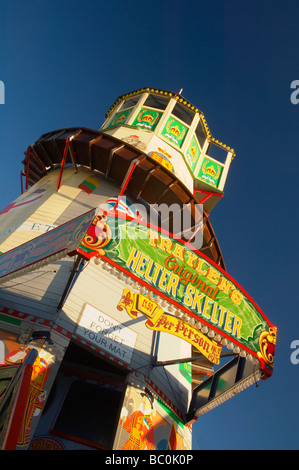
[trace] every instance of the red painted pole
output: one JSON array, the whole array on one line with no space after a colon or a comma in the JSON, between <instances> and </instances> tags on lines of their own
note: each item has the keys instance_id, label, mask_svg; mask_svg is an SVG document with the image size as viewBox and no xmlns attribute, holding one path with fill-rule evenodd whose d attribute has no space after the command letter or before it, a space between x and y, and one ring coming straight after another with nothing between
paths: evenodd
<instances>
[{"instance_id":1,"label":"red painted pole","mask_svg":"<svg viewBox=\"0 0 299 470\"><path fill-rule=\"evenodd\" d=\"M113 210L115 211L121 198L125 191L127 187L133 172L138 162L138 160L134 160L131 164L127 174L124 181L120 192L118 196L117 201L115 205Z\"/></svg>"},{"instance_id":2,"label":"red painted pole","mask_svg":"<svg viewBox=\"0 0 299 470\"><path fill-rule=\"evenodd\" d=\"M59 189L61 184L62 176L66 160L67 153L70 139L68 138L67 137L64 149L63 157L62 159L60 171L57 184L57 192Z\"/></svg>"},{"instance_id":3,"label":"red painted pole","mask_svg":"<svg viewBox=\"0 0 299 470\"><path fill-rule=\"evenodd\" d=\"M38 354L36 350L32 349L28 354L25 360L27 362L22 366L24 367L19 380L19 385L17 393L11 413L5 437L2 446L2 450L15 450L16 448L20 431L20 426L23 421L24 416L27 408L30 390L30 385L32 374L33 369L33 365Z\"/></svg>"}]
</instances>

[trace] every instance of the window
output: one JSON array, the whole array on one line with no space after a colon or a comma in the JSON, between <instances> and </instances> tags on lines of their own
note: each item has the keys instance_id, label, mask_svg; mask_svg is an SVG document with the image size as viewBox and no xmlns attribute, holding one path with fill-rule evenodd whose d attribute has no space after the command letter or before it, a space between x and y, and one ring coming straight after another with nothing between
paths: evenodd
<instances>
[{"instance_id":1,"label":"window","mask_svg":"<svg viewBox=\"0 0 299 470\"><path fill-rule=\"evenodd\" d=\"M185 123L189 126L190 126L193 120L195 113L179 103L176 103L171 113L171 114L175 116Z\"/></svg>"},{"instance_id":2,"label":"window","mask_svg":"<svg viewBox=\"0 0 299 470\"><path fill-rule=\"evenodd\" d=\"M195 131L195 134L199 143L202 148L206 139L206 135L201 120L200 120Z\"/></svg>"},{"instance_id":3,"label":"window","mask_svg":"<svg viewBox=\"0 0 299 470\"><path fill-rule=\"evenodd\" d=\"M56 404L58 408L50 430L52 434L99 449L111 449L113 444L125 388L126 372L103 360L97 355L79 346L75 343L71 343L67 350L56 378L56 388L61 390L60 396L64 396L63 400Z\"/></svg>"},{"instance_id":4,"label":"window","mask_svg":"<svg viewBox=\"0 0 299 470\"><path fill-rule=\"evenodd\" d=\"M227 156L227 150L223 149L223 148L216 145L217 144L210 143L209 147L207 151L207 154L214 159L224 164Z\"/></svg>"},{"instance_id":5,"label":"window","mask_svg":"<svg viewBox=\"0 0 299 470\"><path fill-rule=\"evenodd\" d=\"M51 433L98 448L107 449L111 449L113 444L115 425L115 420L119 413L119 406L122 395L122 391L112 389L99 384L90 383L83 380L75 380L70 386L62 407L53 427Z\"/></svg>"},{"instance_id":6,"label":"window","mask_svg":"<svg viewBox=\"0 0 299 470\"><path fill-rule=\"evenodd\" d=\"M150 94L143 105L143 106L148 107L156 108L157 109L164 110L167 106L170 100L171 99L164 96L156 95L152 95Z\"/></svg>"},{"instance_id":7,"label":"window","mask_svg":"<svg viewBox=\"0 0 299 470\"><path fill-rule=\"evenodd\" d=\"M130 99L129 99L124 102L119 110L122 110L130 108L135 106L140 98L140 95L138 95L134 97Z\"/></svg>"}]
</instances>

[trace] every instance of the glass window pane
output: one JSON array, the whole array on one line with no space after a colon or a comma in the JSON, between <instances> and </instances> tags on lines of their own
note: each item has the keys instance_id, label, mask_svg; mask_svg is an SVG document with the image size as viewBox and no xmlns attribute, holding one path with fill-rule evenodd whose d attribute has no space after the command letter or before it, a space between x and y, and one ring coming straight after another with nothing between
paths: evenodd
<instances>
[{"instance_id":1,"label":"glass window pane","mask_svg":"<svg viewBox=\"0 0 299 470\"><path fill-rule=\"evenodd\" d=\"M113 443L115 424L115 419L118 415L120 402L122 392L83 381L76 380L71 385L55 424L51 431L70 439L92 444L100 447L111 448Z\"/></svg>"},{"instance_id":2,"label":"glass window pane","mask_svg":"<svg viewBox=\"0 0 299 470\"><path fill-rule=\"evenodd\" d=\"M135 106L140 98L140 95L138 95L134 97L125 101L120 108L121 110L126 109Z\"/></svg>"},{"instance_id":3,"label":"glass window pane","mask_svg":"<svg viewBox=\"0 0 299 470\"><path fill-rule=\"evenodd\" d=\"M174 108L172 112L173 115L177 117L188 125L190 126L194 117L195 113L179 103L177 103Z\"/></svg>"},{"instance_id":4,"label":"glass window pane","mask_svg":"<svg viewBox=\"0 0 299 470\"><path fill-rule=\"evenodd\" d=\"M200 120L195 131L195 134L201 147L202 147L206 139L206 135L204 131L203 124L202 126L201 120Z\"/></svg>"},{"instance_id":5,"label":"glass window pane","mask_svg":"<svg viewBox=\"0 0 299 470\"><path fill-rule=\"evenodd\" d=\"M150 94L146 100L144 104L145 108L146 106L158 109L164 110L169 102L170 98L163 96L156 95L152 95Z\"/></svg>"}]
</instances>

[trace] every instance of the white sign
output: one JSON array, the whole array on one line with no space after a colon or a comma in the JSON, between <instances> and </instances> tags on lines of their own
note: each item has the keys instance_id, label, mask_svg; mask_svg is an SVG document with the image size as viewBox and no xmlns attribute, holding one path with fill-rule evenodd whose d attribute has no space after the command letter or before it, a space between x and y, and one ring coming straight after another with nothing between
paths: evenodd
<instances>
[{"instance_id":1,"label":"white sign","mask_svg":"<svg viewBox=\"0 0 299 470\"><path fill-rule=\"evenodd\" d=\"M109 354L115 356L123 362L130 363L136 340L137 334L125 325L118 322L102 312L90 305L86 304L83 314L79 322L76 332L79 336L83 337L88 343L92 344L105 351Z\"/></svg>"}]
</instances>

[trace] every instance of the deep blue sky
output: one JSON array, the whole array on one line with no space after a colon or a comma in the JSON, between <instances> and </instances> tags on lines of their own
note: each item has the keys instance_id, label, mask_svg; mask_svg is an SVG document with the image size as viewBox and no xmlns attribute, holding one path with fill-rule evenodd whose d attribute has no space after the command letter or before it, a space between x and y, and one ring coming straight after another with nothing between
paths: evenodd
<instances>
[{"instance_id":1,"label":"deep blue sky","mask_svg":"<svg viewBox=\"0 0 299 470\"><path fill-rule=\"evenodd\" d=\"M20 194L21 161L26 147L46 132L65 127L82 126L99 129L110 106L119 95L147 86L179 92L182 87L184 97L204 112L213 136L236 150L237 155L232 164L225 190L225 196L212 213L211 219L222 249L228 271L256 301L268 317L279 328L274 375L257 388L252 387L200 418L194 426L194 449L299 449L298 424L299 366L291 363L291 341L299 339L298 278L298 214L299 106L291 103L291 81L299 79L298 31L299 1L253 0L184 1L166 0L142 2L133 0L119 1L86 0L82 2L66 0L0 0L0 78L5 84L5 104L0 106L0 172L1 209Z\"/></svg>"}]
</instances>

